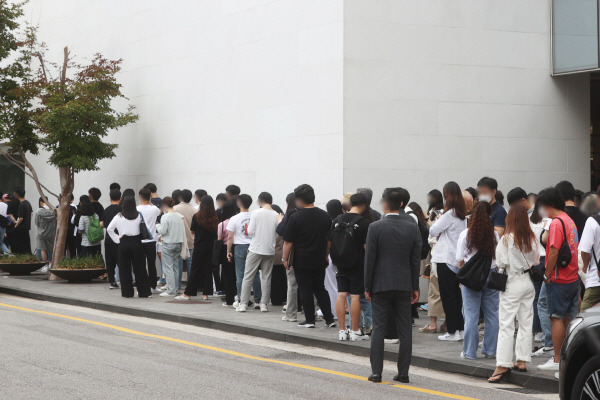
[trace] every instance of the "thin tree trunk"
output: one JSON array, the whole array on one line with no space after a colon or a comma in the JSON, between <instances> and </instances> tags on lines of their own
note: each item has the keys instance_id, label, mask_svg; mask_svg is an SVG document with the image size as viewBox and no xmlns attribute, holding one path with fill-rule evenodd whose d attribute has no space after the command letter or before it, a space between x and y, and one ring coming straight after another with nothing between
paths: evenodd
<instances>
[{"instance_id":1,"label":"thin tree trunk","mask_svg":"<svg viewBox=\"0 0 600 400\"><path fill-rule=\"evenodd\" d=\"M59 173L61 189L57 218L57 227L52 260L52 267L56 267L58 264L64 257L66 246L68 230L68 221L70 210L70 197L73 192L74 182L73 175L69 167L59 167ZM51 280L55 280L59 279L55 275L51 274L49 278Z\"/></svg>"}]
</instances>

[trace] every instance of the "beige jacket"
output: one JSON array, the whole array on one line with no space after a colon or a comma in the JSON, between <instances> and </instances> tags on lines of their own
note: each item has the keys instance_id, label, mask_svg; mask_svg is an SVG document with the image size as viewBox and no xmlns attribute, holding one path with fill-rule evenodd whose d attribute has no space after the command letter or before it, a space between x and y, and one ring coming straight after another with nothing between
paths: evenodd
<instances>
[{"instance_id":1,"label":"beige jacket","mask_svg":"<svg viewBox=\"0 0 600 400\"><path fill-rule=\"evenodd\" d=\"M194 234L190 230L192 219L196 212L195 208L191 204L187 203L180 203L174 207L174 211L180 213L184 218L184 225L185 235L187 242L188 248L193 249L194 239Z\"/></svg>"}]
</instances>

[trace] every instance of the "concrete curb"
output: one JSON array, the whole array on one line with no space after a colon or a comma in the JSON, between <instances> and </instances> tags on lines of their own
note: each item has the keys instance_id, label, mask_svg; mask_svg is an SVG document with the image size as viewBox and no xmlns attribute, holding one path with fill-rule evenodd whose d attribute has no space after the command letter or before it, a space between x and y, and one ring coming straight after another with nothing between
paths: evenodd
<instances>
[{"instance_id":1,"label":"concrete curb","mask_svg":"<svg viewBox=\"0 0 600 400\"><path fill-rule=\"evenodd\" d=\"M207 328L270 339L280 341L348 353L355 355L369 357L369 348L351 345L347 342L343 343L333 340L309 338L280 331L263 329L240 324L215 321L199 317L190 317L173 314L138 309L77 299L67 298L0 286L0 293L39 300L88 308L133 316L150 318ZM494 372L492 368L474 365L468 361L456 360L449 361L413 355L411 365L439 371L460 374L486 379ZM538 376L527 373L513 372L509 376L508 382L521 386L526 389L543 392L558 393L558 380L543 376ZM397 361L397 353L386 349L384 358L390 361Z\"/></svg>"}]
</instances>

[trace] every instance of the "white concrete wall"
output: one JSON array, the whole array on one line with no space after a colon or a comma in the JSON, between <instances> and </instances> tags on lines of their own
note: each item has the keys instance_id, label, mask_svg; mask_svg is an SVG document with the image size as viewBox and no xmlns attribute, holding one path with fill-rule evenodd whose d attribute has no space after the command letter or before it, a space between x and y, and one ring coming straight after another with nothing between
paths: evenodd
<instances>
[{"instance_id":1,"label":"white concrete wall","mask_svg":"<svg viewBox=\"0 0 600 400\"><path fill-rule=\"evenodd\" d=\"M589 75L550 78L549 0L508 0L500 2L492 0L346 0L344 5L344 191L353 191L357 186L370 185L378 196L386 186L404 186L410 191L413 199L424 206L426 193L435 188L441 189L448 180L455 180L463 187L474 186L484 174L496 177L504 193L519 184L527 191L536 191L567 178L579 188L589 190L590 181L589 150Z\"/></svg>"},{"instance_id":2,"label":"white concrete wall","mask_svg":"<svg viewBox=\"0 0 600 400\"><path fill-rule=\"evenodd\" d=\"M101 171L78 174L75 195L84 194L92 184L105 192L101 202L108 203L108 185L114 181L136 189L151 181L158 185L160 194L165 195L177 188L204 189L215 195L234 182L255 198L260 191L269 191L283 208L286 194L300 183L312 183L320 205L342 193L343 18L342 0L197 0L175 1L141 0L32 0L27 7L27 20L40 26L39 36L50 48L49 56L55 61L61 61L63 46L67 45L80 59L99 52L110 58L124 58L124 67L119 79L141 118L139 122L109 137L120 145L115 159L101 162ZM36 163L44 180L55 186L59 184L54 168L45 167L41 157ZM29 179L27 189L34 194L34 187Z\"/></svg>"}]
</instances>

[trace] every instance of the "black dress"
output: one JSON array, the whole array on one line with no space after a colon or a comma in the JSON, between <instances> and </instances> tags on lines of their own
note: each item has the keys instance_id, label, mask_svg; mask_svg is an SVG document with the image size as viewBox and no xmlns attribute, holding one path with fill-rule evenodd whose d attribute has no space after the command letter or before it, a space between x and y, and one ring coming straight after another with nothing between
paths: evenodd
<instances>
[{"instance_id":1,"label":"black dress","mask_svg":"<svg viewBox=\"0 0 600 400\"><path fill-rule=\"evenodd\" d=\"M197 219L194 215L190 229L194 234L194 247L192 257L191 273L184 293L188 296L197 296L198 289L202 284L202 289L203 295L213 295L212 264L212 253L214 241L217 239L217 230L210 232L199 225Z\"/></svg>"}]
</instances>

